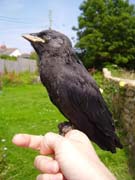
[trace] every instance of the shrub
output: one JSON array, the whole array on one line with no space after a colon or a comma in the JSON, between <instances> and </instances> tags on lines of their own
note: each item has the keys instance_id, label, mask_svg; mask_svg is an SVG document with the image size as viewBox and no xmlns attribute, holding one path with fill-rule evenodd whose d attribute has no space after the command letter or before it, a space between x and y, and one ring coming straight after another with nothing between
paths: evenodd
<instances>
[{"instance_id":1,"label":"shrub","mask_svg":"<svg viewBox=\"0 0 135 180\"><path fill-rule=\"evenodd\" d=\"M30 55L30 59L34 60L38 60L38 56L37 53L32 51Z\"/></svg>"},{"instance_id":2,"label":"shrub","mask_svg":"<svg viewBox=\"0 0 135 180\"><path fill-rule=\"evenodd\" d=\"M19 74L17 74L13 72L11 73L7 73L3 75L2 75L1 79L2 79L1 81L4 87L5 86L13 86L25 84L33 84L38 82L37 77L38 77L37 73L24 72Z\"/></svg>"},{"instance_id":3,"label":"shrub","mask_svg":"<svg viewBox=\"0 0 135 180\"><path fill-rule=\"evenodd\" d=\"M94 73L93 76L97 83L99 87L100 88L104 91L103 92L102 94L111 112L113 112L114 118L117 119L118 119L118 111L117 113L118 109L114 106L114 104L118 104L117 105L118 108L119 98L119 93L122 93L122 90L118 84L112 81L112 82L106 80L103 76L102 72L98 71Z\"/></svg>"},{"instance_id":4,"label":"shrub","mask_svg":"<svg viewBox=\"0 0 135 180\"><path fill-rule=\"evenodd\" d=\"M9 60L16 61L17 59L17 57L13 56L3 55L5 54L1 55L0 54L0 58L5 60Z\"/></svg>"}]
</instances>

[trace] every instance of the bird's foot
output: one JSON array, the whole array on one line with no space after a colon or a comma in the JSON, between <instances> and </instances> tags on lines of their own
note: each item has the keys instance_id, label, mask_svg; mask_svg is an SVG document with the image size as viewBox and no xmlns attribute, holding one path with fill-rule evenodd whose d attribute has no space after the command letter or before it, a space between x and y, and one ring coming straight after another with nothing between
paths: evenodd
<instances>
[{"instance_id":1,"label":"bird's foot","mask_svg":"<svg viewBox=\"0 0 135 180\"><path fill-rule=\"evenodd\" d=\"M63 122L59 124L58 123L59 134L63 136L64 136L70 131L73 129L75 129L73 125L69 122Z\"/></svg>"}]
</instances>

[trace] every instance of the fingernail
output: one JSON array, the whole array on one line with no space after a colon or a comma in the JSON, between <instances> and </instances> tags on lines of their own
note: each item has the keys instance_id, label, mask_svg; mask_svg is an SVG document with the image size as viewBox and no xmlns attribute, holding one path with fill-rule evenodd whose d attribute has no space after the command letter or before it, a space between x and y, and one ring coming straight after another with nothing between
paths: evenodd
<instances>
[{"instance_id":1,"label":"fingernail","mask_svg":"<svg viewBox=\"0 0 135 180\"><path fill-rule=\"evenodd\" d=\"M13 137L12 141L13 143L19 145L20 143L20 145L25 143L25 139L23 135L21 134L17 134ZM21 141L20 142L20 140L21 140Z\"/></svg>"}]
</instances>

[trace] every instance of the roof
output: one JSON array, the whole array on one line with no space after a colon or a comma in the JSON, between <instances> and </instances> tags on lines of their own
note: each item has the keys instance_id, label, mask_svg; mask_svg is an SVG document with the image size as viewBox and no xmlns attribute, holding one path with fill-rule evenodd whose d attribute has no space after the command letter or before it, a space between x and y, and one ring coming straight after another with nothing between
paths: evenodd
<instances>
[{"instance_id":1,"label":"roof","mask_svg":"<svg viewBox=\"0 0 135 180\"><path fill-rule=\"evenodd\" d=\"M9 55L15 51L16 50L18 49L16 48L0 48L0 54L5 55Z\"/></svg>"}]
</instances>

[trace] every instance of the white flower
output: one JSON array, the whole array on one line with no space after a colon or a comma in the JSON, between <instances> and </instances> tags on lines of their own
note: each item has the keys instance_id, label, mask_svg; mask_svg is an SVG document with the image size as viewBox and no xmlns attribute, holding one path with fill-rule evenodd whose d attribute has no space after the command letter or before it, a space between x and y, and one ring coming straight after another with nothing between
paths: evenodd
<instances>
[{"instance_id":1,"label":"white flower","mask_svg":"<svg viewBox=\"0 0 135 180\"><path fill-rule=\"evenodd\" d=\"M99 89L102 95L103 92L103 89L101 88L99 88Z\"/></svg>"},{"instance_id":2,"label":"white flower","mask_svg":"<svg viewBox=\"0 0 135 180\"><path fill-rule=\"evenodd\" d=\"M5 142L7 140L5 139L1 139L1 142Z\"/></svg>"},{"instance_id":3,"label":"white flower","mask_svg":"<svg viewBox=\"0 0 135 180\"><path fill-rule=\"evenodd\" d=\"M3 158L7 157L6 156L6 154L3 154Z\"/></svg>"},{"instance_id":4,"label":"white flower","mask_svg":"<svg viewBox=\"0 0 135 180\"><path fill-rule=\"evenodd\" d=\"M4 151L8 151L6 150L9 148L5 147L3 149Z\"/></svg>"},{"instance_id":5,"label":"white flower","mask_svg":"<svg viewBox=\"0 0 135 180\"><path fill-rule=\"evenodd\" d=\"M124 87L126 83L124 81L120 81L119 84L120 87Z\"/></svg>"}]
</instances>

